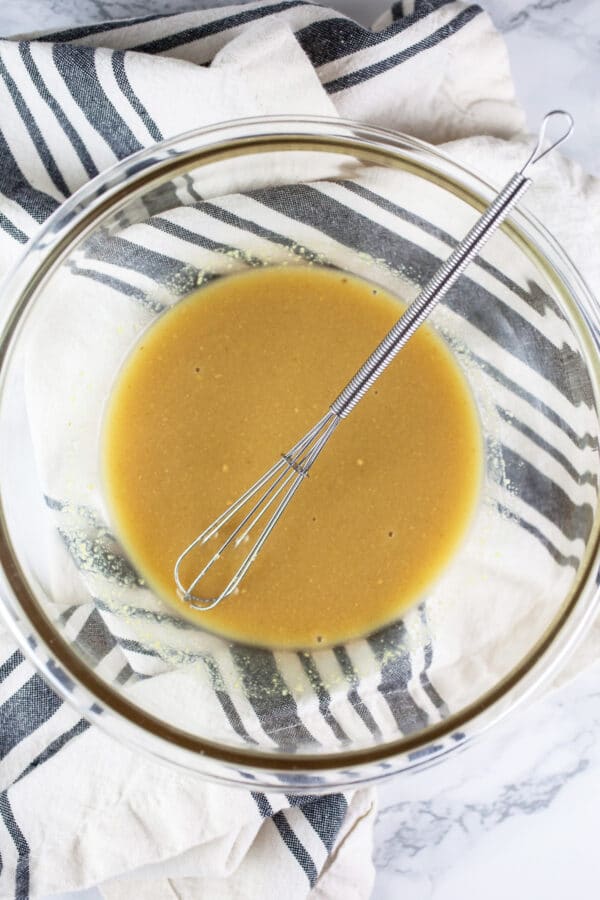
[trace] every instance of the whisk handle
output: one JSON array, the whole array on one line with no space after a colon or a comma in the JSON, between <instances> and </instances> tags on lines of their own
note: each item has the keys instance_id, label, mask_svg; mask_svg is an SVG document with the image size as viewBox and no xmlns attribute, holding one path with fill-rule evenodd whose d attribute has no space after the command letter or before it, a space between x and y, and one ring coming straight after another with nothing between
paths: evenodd
<instances>
[{"instance_id":1,"label":"whisk handle","mask_svg":"<svg viewBox=\"0 0 600 900\"><path fill-rule=\"evenodd\" d=\"M521 170L514 175L484 212L466 236L457 246L445 263L439 269L332 404L330 410L341 419L347 417L373 384L428 316L474 258L531 184L531 180L525 175L526 171L567 139L572 132L574 125L572 117L563 110L552 110L542 120L536 144ZM559 120L563 123L561 133L546 146L546 133L551 123Z\"/></svg>"},{"instance_id":2,"label":"whisk handle","mask_svg":"<svg viewBox=\"0 0 600 900\"><path fill-rule=\"evenodd\" d=\"M331 405L331 410L340 418L346 418L428 316L470 263L531 184L531 180L519 172L514 175L484 212L468 233L415 299Z\"/></svg>"}]
</instances>

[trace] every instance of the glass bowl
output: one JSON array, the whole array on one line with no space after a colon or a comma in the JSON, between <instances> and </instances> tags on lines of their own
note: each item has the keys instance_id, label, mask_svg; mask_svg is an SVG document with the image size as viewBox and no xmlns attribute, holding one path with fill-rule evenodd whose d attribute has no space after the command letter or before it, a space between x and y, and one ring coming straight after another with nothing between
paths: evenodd
<instances>
[{"instance_id":1,"label":"glass bowl","mask_svg":"<svg viewBox=\"0 0 600 900\"><path fill-rule=\"evenodd\" d=\"M456 356L477 402L485 444L485 468L481 500L467 538L442 575L403 619L347 645L307 652L249 647L216 637L180 618L146 587L111 530L100 483L99 437L104 405L118 368L144 328L191 290L211 279L257 265L332 265L385 286L409 302L495 194L491 187L432 147L405 136L340 120L278 117L246 120L189 133L134 155L88 184L53 213L3 285L0 357L0 557L4 616L24 651L56 691L118 740L216 780L273 790L322 792L430 764L497 721L547 680L587 628L596 609L598 565L598 315L593 300L575 269L551 236L523 210L514 212L430 320Z\"/></svg>"}]
</instances>

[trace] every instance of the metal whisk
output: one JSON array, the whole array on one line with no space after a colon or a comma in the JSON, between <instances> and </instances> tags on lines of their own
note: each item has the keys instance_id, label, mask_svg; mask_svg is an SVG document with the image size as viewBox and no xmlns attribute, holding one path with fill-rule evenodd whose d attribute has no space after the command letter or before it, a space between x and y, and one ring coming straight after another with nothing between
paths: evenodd
<instances>
[{"instance_id":1,"label":"metal whisk","mask_svg":"<svg viewBox=\"0 0 600 900\"><path fill-rule=\"evenodd\" d=\"M536 145L524 165L508 182L448 258L334 401L329 410L313 428L232 504L181 553L174 567L174 577L180 596L195 609L205 611L213 608L236 590L315 461L342 420L347 417L459 277L529 187L532 180L526 176L527 170L570 136L574 123L569 113L555 109L546 115L541 124ZM249 550L236 572L217 597L203 598L195 593L197 586L209 570L229 551L249 542ZM187 587L181 582L181 566L194 550L216 536L238 512L242 517ZM551 120L560 118L566 123L559 136L544 149L546 131ZM262 520L264 524L254 542L250 543L250 535Z\"/></svg>"}]
</instances>

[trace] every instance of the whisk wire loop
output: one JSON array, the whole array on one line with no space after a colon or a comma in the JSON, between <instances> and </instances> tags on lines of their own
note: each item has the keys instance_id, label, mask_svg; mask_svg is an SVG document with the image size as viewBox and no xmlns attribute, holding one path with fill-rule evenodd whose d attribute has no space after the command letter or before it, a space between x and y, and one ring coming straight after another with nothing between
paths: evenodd
<instances>
[{"instance_id":1,"label":"whisk wire loop","mask_svg":"<svg viewBox=\"0 0 600 900\"><path fill-rule=\"evenodd\" d=\"M231 505L183 551L177 560L174 569L174 577L179 594L192 608L204 611L212 608L235 591L281 516L340 421L339 417L330 410L316 425ZM194 593L197 585L232 545L238 547L248 540L251 532L277 500L279 501L269 520L235 573L217 597L201 598ZM182 568L197 548L201 547L218 534L264 487L263 492L186 588L182 581Z\"/></svg>"}]
</instances>

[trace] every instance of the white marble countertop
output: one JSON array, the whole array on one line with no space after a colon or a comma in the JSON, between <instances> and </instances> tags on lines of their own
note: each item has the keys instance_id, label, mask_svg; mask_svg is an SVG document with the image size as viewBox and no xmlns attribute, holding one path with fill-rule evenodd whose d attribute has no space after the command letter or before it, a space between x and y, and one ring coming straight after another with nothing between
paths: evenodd
<instances>
[{"instance_id":1,"label":"white marble countertop","mask_svg":"<svg viewBox=\"0 0 600 900\"><path fill-rule=\"evenodd\" d=\"M600 804L594 801L600 787L600 662L570 684L523 711L472 746L434 768L409 777L392 780L379 790L380 810L376 828L375 859L378 871L373 900L455 900L520 898L561 900L569 896L592 897L600 884L600 855L596 846L600 825ZM562 105L574 115L578 128L566 151L591 172L600 176L600 105L597 94L600 77L600 0L479 0L506 37L518 94L533 129L546 110ZM133 15L189 9L199 5L195 0L4 0L0 5L0 35ZM368 25L389 6L388 0L331 0L331 4ZM93 890L68 897L89 900L100 896Z\"/></svg>"}]
</instances>

